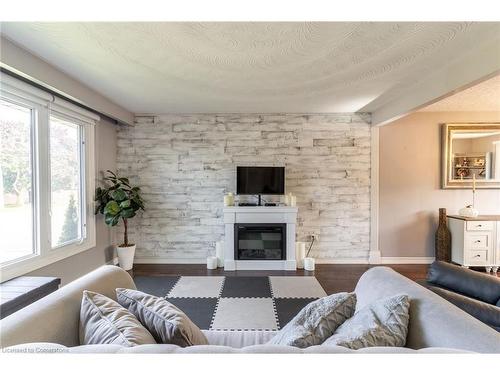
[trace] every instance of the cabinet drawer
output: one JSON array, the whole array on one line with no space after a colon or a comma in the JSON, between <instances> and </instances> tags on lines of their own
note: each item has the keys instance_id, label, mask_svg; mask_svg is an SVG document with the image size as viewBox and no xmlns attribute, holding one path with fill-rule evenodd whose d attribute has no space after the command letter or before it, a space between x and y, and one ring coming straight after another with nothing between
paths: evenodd
<instances>
[{"instance_id":1,"label":"cabinet drawer","mask_svg":"<svg viewBox=\"0 0 500 375\"><path fill-rule=\"evenodd\" d=\"M492 237L491 233L486 233L482 234L478 233L476 234L467 234L466 239L466 250L470 251L471 250L486 250L491 248L491 243Z\"/></svg>"},{"instance_id":2,"label":"cabinet drawer","mask_svg":"<svg viewBox=\"0 0 500 375\"><path fill-rule=\"evenodd\" d=\"M467 252L467 264L472 265L484 265L488 264L489 260L488 259L488 250L474 250L476 251L471 251Z\"/></svg>"},{"instance_id":3,"label":"cabinet drawer","mask_svg":"<svg viewBox=\"0 0 500 375\"><path fill-rule=\"evenodd\" d=\"M493 230L493 222L489 221L466 221L466 227L467 231L489 231Z\"/></svg>"}]
</instances>

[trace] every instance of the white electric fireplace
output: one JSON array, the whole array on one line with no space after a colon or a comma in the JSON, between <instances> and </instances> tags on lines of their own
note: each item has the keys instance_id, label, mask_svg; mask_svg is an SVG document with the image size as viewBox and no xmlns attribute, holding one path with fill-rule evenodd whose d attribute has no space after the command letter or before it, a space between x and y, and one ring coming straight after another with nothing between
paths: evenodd
<instances>
[{"instance_id":1,"label":"white electric fireplace","mask_svg":"<svg viewBox=\"0 0 500 375\"><path fill-rule=\"evenodd\" d=\"M229 271L236 270L296 270L295 245L296 224L298 207L280 206L233 206L235 207L224 207L225 241L224 268Z\"/></svg>"}]
</instances>

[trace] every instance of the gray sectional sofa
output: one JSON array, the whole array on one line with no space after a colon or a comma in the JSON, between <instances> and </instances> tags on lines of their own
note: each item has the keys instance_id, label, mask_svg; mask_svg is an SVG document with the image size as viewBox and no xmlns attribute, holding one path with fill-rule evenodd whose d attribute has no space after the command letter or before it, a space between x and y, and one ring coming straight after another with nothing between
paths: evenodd
<instances>
[{"instance_id":1,"label":"gray sectional sofa","mask_svg":"<svg viewBox=\"0 0 500 375\"><path fill-rule=\"evenodd\" d=\"M463 352L500 353L500 334L439 296L387 267L375 267L363 274L355 289L359 308L379 299L402 293L409 295L411 302L409 331L405 348L376 347L354 351L340 347L328 346L315 346L304 349L282 346L274 346L265 344L276 332L266 331L204 331L210 345L182 348L172 345L145 345L128 348L114 345L79 345L79 316L82 291L88 289L116 299L115 288L135 288L133 280L125 271L113 266L104 266L71 283L46 297L0 321L0 344L4 352L59 352L82 353L351 353L442 353Z\"/></svg>"}]
</instances>

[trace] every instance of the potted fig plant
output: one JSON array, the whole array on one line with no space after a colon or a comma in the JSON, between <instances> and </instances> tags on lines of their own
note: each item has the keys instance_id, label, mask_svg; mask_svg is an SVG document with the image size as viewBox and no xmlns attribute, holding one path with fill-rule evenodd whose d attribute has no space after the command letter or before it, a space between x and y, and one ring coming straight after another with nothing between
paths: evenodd
<instances>
[{"instance_id":1,"label":"potted fig plant","mask_svg":"<svg viewBox=\"0 0 500 375\"><path fill-rule=\"evenodd\" d=\"M134 243L129 243L128 234L128 220L134 217L139 210L144 210L144 202L140 194L140 188L131 186L128 178L122 177L107 169L104 179L104 187L97 187L95 196L96 206L95 214L103 214L105 222L108 226L114 227L122 220L124 227L124 234L123 243L117 246L117 253L120 267L126 270L132 269L136 246Z\"/></svg>"}]
</instances>

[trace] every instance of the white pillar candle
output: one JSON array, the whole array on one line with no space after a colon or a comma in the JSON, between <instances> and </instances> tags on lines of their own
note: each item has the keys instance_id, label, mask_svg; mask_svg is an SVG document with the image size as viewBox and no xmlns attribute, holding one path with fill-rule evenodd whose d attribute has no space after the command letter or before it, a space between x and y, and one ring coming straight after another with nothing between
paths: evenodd
<instances>
[{"instance_id":1,"label":"white pillar candle","mask_svg":"<svg viewBox=\"0 0 500 375\"><path fill-rule=\"evenodd\" d=\"M224 250L225 246L224 245L224 241L219 241L217 242L216 243L216 257L217 259L218 267L223 267L224 265Z\"/></svg>"},{"instance_id":2,"label":"white pillar candle","mask_svg":"<svg viewBox=\"0 0 500 375\"><path fill-rule=\"evenodd\" d=\"M306 246L305 242L296 242L296 256L297 268L299 269L303 269L304 267L304 260L305 256Z\"/></svg>"},{"instance_id":3,"label":"white pillar candle","mask_svg":"<svg viewBox=\"0 0 500 375\"><path fill-rule=\"evenodd\" d=\"M310 257L306 257L305 259L304 257L304 269L308 271L314 271L315 269L315 259Z\"/></svg>"},{"instance_id":4,"label":"white pillar candle","mask_svg":"<svg viewBox=\"0 0 500 375\"><path fill-rule=\"evenodd\" d=\"M296 196L291 196L290 199L290 206L295 207L296 205Z\"/></svg>"},{"instance_id":5,"label":"white pillar candle","mask_svg":"<svg viewBox=\"0 0 500 375\"><path fill-rule=\"evenodd\" d=\"M217 258L212 256L208 256L210 257L207 257L207 269L212 270L217 268Z\"/></svg>"}]
</instances>

